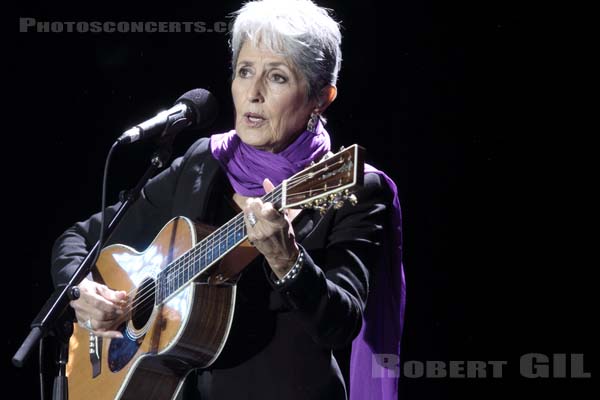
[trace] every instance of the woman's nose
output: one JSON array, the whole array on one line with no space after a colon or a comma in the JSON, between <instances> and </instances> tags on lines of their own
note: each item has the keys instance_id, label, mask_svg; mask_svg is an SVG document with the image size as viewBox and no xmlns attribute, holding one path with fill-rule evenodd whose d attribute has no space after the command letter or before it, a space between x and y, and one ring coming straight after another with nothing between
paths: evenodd
<instances>
[{"instance_id":1,"label":"woman's nose","mask_svg":"<svg viewBox=\"0 0 600 400\"><path fill-rule=\"evenodd\" d=\"M262 83L260 79L254 79L251 84L249 88L248 95L248 100L252 103L257 103L264 102L263 90L264 90Z\"/></svg>"}]
</instances>

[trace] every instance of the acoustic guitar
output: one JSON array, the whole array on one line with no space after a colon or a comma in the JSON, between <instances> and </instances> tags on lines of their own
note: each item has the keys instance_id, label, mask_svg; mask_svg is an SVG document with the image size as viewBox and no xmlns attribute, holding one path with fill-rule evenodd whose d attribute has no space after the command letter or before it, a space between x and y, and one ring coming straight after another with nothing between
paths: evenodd
<instances>
[{"instance_id":1,"label":"acoustic guitar","mask_svg":"<svg viewBox=\"0 0 600 400\"><path fill-rule=\"evenodd\" d=\"M185 377L192 369L209 367L218 358L227 340L234 316L236 285L242 271L259 253L248 243L243 217L240 213L218 229L212 229L183 217L174 218L162 228L151 244L142 253L126 245L114 244L101 249L93 279L115 289L128 292L128 310L114 328L124 334L122 339L101 338L76 324L70 340L67 370L69 396L70 400L91 399L174 399L181 389ZM355 205L356 198L353 193L363 182L363 148L353 145L292 176L262 198L263 202L271 202L280 210L295 208L311 208L325 212L329 207L340 208L346 200Z\"/></svg>"}]
</instances>

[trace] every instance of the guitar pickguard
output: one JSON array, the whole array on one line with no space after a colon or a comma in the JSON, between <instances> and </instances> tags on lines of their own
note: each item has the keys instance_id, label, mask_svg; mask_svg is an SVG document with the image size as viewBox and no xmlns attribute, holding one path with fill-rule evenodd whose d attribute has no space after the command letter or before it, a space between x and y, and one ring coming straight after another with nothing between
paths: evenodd
<instances>
[{"instance_id":1,"label":"guitar pickguard","mask_svg":"<svg viewBox=\"0 0 600 400\"><path fill-rule=\"evenodd\" d=\"M118 372L128 364L135 355L139 348L142 340L132 338L127 334L126 323L123 323L118 330L123 334L123 339L112 339L109 346L108 357L108 365L111 372Z\"/></svg>"}]
</instances>

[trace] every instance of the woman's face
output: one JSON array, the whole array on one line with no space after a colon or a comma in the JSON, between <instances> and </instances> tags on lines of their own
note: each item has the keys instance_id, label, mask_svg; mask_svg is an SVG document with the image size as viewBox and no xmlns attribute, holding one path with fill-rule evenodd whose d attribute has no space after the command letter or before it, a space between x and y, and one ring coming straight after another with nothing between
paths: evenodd
<instances>
[{"instance_id":1,"label":"woman's face","mask_svg":"<svg viewBox=\"0 0 600 400\"><path fill-rule=\"evenodd\" d=\"M238 135L244 143L266 151L279 152L289 145L298 135L306 129L306 125L311 113L315 108L316 101L307 101L307 84L303 76L296 71L290 61L284 57L253 46L248 40L240 51L232 84L232 93L236 114L235 128Z\"/></svg>"}]
</instances>

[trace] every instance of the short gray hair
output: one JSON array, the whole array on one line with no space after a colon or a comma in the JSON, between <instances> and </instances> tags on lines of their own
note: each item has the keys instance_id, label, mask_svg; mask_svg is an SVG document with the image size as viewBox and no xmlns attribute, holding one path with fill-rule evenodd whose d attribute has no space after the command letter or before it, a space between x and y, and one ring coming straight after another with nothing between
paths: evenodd
<instances>
[{"instance_id":1,"label":"short gray hair","mask_svg":"<svg viewBox=\"0 0 600 400\"><path fill-rule=\"evenodd\" d=\"M339 24L329 14L329 9L319 7L310 0L259 0L245 3L241 9L232 14L235 19L230 35L230 46L232 54L232 66L234 78L236 73L236 66L240 51L247 39L254 45L263 48L291 59L294 66L306 79L308 83L307 93L309 99L317 97L322 88L329 84L335 85L341 65L341 35Z\"/></svg>"}]
</instances>

